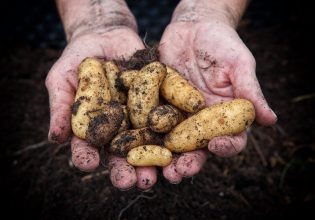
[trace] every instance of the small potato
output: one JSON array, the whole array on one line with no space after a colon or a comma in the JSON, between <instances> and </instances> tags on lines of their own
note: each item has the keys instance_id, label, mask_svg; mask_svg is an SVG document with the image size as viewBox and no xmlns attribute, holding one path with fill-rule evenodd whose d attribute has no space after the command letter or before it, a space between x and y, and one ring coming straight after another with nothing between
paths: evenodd
<instances>
[{"instance_id":1,"label":"small potato","mask_svg":"<svg viewBox=\"0 0 315 220\"><path fill-rule=\"evenodd\" d=\"M129 89L135 77L139 75L139 71L137 70L126 70L128 71L123 71L119 77L119 79L126 89Z\"/></svg>"},{"instance_id":2,"label":"small potato","mask_svg":"<svg viewBox=\"0 0 315 220\"><path fill-rule=\"evenodd\" d=\"M154 62L145 66L140 70L139 74L133 81L129 90L128 95L128 100L127 104L129 112L130 121L134 128L142 128L147 126L148 115L151 110L159 104L159 88L164 78L166 73L166 69L164 65L158 62Z\"/></svg>"},{"instance_id":3,"label":"small potato","mask_svg":"<svg viewBox=\"0 0 315 220\"><path fill-rule=\"evenodd\" d=\"M122 156L126 156L128 152L129 151L133 148L137 147L141 145L154 144L152 145L156 144L158 145L162 143L162 136L159 134L155 133L148 128L140 128L142 129L137 129L129 130L119 133L111 142L111 144L109 150L112 153Z\"/></svg>"},{"instance_id":4,"label":"small potato","mask_svg":"<svg viewBox=\"0 0 315 220\"><path fill-rule=\"evenodd\" d=\"M162 105L156 107L150 111L148 118L148 125L152 131L159 133L167 133L183 120L184 120L184 116L183 115L178 109L173 106L169 105Z\"/></svg>"},{"instance_id":5,"label":"small potato","mask_svg":"<svg viewBox=\"0 0 315 220\"><path fill-rule=\"evenodd\" d=\"M125 104L127 100L127 96L121 87L118 82L119 73L120 73L119 69L115 63L111 61L107 61L103 63L103 67L105 71L105 73L109 83L109 87L112 101L116 101L120 103L121 104Z\"/></svg>"},{"instance_id":6,"label":"small potato","mask_svg":"<svg viewBox=\"0 0 315 220\"><path fill-rule=\"evenodd\" d=\"M177 153L192 151L206 146L211 139L218 136L235 135L240 133L252 124L255 118L255 110L253 104L247 100L241 99L236 99L231 101L218 104L212 106L204 109L184 121L175 127L170 133L165 136L164 143L165 147L174 152L179 152Z\"/></svg>"},{"instance_id":7,"label":"small potato","mask_svg":"<svg viewBox=\"0 0 315 220\"><path fill-rule=\"evenodd\" d=\"M127 108L128 107L124 105L120 106L122 107L124 115L124 117L120 127L118 131L119 134L120 132L128 130L128 129L130 125L129 116Z\"/></svg>"},{"instance_id":8,"label":"small potato","mask_svg":"<svg viewBox=\"0 0 315 220\"><path fill-rule=\"evenodd\" d=\"M127 157L127 161L130 165L135 166L159 166L163 167L168 165L171 163L172 159L172 153L168 149L161 146L155 145L145 145L137 147L129 151Z\"/></svg>"},{"instance_id":9,"label":"small potato","mask_svg":"<svg viewBox=\"0 0 315 220\"><path fill-rule=\"evenodd\" d=\"M124 118L124 114L123 109L118 102L112 102L110 103L105 105L103 109L102 113L96 116L90 121L86 135L86 138L87 142L96 147L100 147L108 143L117 133L120 128Z\"/></svg>"},{"instance_id":10,"label":"small potato","mask_svg":"<svg viewBox=\"0 0 315 220\"><path fill-rule=\"evenodd\" d=\"M101 61L97 59L93 58L85 58L81 63L79 67L79 72L78 76L79 80L79 83L75 98L75 101L72 106L72 116L71 123L73 132L78 138L85 139L89 123L92 118L96 116L101 112L105 105L111 101L111 97L109 88L109 84L104 72Z\"/></svg>"},{"instance_id":11,"label":"small potato","mask_svg":"<svg viewBox=\"0 0 315 220\"><path fill-rule=\"evenodd\" d=\"M195 88L184 78L174 69L167 67L167 74L160 88L161 95L169 102L178 108L184 111L189 112L196 112L200 110L205 107L205 100L201 92L200 92Z\"/></svg>"}]
</instances>

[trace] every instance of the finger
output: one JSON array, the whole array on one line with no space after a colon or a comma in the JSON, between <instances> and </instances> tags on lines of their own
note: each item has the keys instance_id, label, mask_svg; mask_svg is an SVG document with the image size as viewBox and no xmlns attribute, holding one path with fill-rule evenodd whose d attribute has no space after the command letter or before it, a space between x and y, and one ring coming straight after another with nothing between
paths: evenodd
<instances>
[{"instance_id":1,"label":"finger","mask_svg":"<svg viewBox=\"0 0 315 220\"><path fill-rule=\"evenodd\" d=\"M207 158L207 152L204 150L197 150L195 151L184 153L181 154L176 164L176 168L178 173L184 177L190 177L198 173L202 167L205 162Z\"/></svg>"},{"instance_id":2,"label":"finger","mask_svg":"<svg viewBox=\"0 0 315 220\"><path fill-rule=\"evenodd\" d=\"M173 156L172 163L165 167L163 167L163 174L166 179L171 183L173 184L177 184L181 182L182 180L182 175L178 173L176 168L176 164L178 160L178 156Z\"/></svg>"},{"instance_id":3,"label":"finger","mask_svg":"<svg viewBox=\"0 0 315 220\"><path fill-rule=\"evenodd\" d=\"M98 167L100 162L100 159L99 150L91 146L86 142L85 141L74 136L72 139L71 144L72 157L72 161L75 167L76 167L82 171L86 171L87 172L92 171Z\"/></svg>"},{"instance_id":4,"label":"finger","mask_svg":"<svg viewBox=\"0 0 315 220\"><path fill-rule=\"evenodd\" d=\"M216 137L209 142L208 147L209 151L221 157L230 157L235 155L241 152L246 146L247 140L247 135L245 130L244 132L243 132L236 136L226 136Z\"/></svg>"},{"instance_id":5,"label":"finger","mask_svg":"<svg viewBox=\"0 0 315 220\"><path fill-rule=\"evenodd\" d=\"M137 182L137 186L139 189L146 190L150 189L157 181L157 172L156 167L138 167L136 168Z\"/></svg>"},{"instance_id":6,"label":"finger","mask_svg":"<svg viewBox=\"0 0 315 220\"><path fill-rule=\"evenodd\" d=\"M75 90L74 85L72 78L76 78L75 74L68 70L68 72L60 75L59 68L60 70L59 64L61 64L57 62L49 73L46 82L46 86L48 90L49 95L50 109L50 127L48 137L49 140L54 143L62 143L66 141L70 134L71 130L71 125L70 121L71 115L71 105L74 99Z\"/></svg>"},{"instance_id":7,"label":"finger","mask_svg":"<svg viewBox=\"0 0 315 220\"><path fill-rule=\"evenodd\" d=\"M110 179L114 187L118 188L121 190L127 190L133 187L137 182L137 177L136 172L133 166L129 165L126 160L126 159L111 155L109 159L110 175Z\"/></svg>"},{"instance_id":8,"label":"finger","mask_svg":"<svg viewBox=\"0 0 315 220\"><path fill-rule=\"evenodd\" d=\"M238 64L233 74L231 74L231 81L233 85L235 97L244 98L250 100L254 104L256 112L256 118L257 122L263 125L267 126L276 123L277 119L276 115L269 106L265 99L260 87L259 83L256 77L255 71L256 65L253 57L252 59L248 60L242 61Z\"/></svg>"}]
</instances>

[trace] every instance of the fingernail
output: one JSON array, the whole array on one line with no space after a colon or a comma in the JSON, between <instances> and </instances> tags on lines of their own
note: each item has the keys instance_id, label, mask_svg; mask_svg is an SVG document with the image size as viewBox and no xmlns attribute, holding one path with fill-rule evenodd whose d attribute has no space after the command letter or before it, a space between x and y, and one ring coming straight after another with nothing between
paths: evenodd
<instances>
[{"instance_id":1,"label":"fingernail","mask_svg":"<svg viewBox=\"0 0 315 220\"><path fill-rule=\"evenodd\" d=\"M130 188L122 189L123 188L118 188L119 190L123 192L126 191L127 191L135 187L136 186L131 186Z\"/></svg>"},{"instance_id":2,"label":"fingernail","mask_svg":"<svg viewBox=\"0 0 315 220\"><path fill-rule=\"evenodd\" d=\"M142 192L147 192L151 191L152 188L151 187L147 189L142 189L137 187L138 190Z\"/></svg>"},{"instance_id":3,"label":"fingernail","mask_svg":"<svg viewBox=\"0 0 315 220\"><path fill-rule=\"evenodd\" d=\"M180 181L173 181L175 182L169 181L170 184L176 185L180 183L181 183L181 179Z\"/></svg>"}]
</instances>

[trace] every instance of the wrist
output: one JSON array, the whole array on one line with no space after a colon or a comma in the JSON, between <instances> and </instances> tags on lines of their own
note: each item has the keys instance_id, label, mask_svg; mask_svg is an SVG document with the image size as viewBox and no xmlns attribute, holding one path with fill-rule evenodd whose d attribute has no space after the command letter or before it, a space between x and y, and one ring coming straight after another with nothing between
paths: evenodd
<instances>
[{"instance_id":1,"label":"wrist","mask_svg":"<svg viewBox=\"0 0 315 220\"><path fill-rule=\"evenodd\" d=\"M100 34L108 32L117 29L129 29L137 32L137 25L135 19L124 0L109 0L105 1L93 0L57 0L57 4L61 19L63 23L64 28L67 40L68 41L83 35L92 34Z\"/></svg>"},{"instance_id":2,"label":"wrist","mask_svg":"<svg viewBox=\"0 0 315 220\"><path fill-rule=\"evenodd\" d=\"M201 22L207 22L218 23L222 24L227 25L233 28L236 28L244 12L247 5L247 0L222 0L218 1L214 0L198 0L194 1L186 0L182 0L178 5L175 10L171 22L194 22L192 23Z\"/></svg>"}]
</instances>

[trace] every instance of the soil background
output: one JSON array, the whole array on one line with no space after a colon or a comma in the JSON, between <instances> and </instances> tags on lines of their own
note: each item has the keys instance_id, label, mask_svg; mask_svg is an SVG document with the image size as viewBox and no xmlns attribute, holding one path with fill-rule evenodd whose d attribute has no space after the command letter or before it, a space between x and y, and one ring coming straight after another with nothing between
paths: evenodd
<instances>
[{"instance_id":1,"label":"soil background","mask_svg":"<svg viewBox=\"0 0 315 220\"><path fill-rule=\"evenodd\" d=\"M200 173L194 177L185 179L181 184L173 185L164 180L161 175L157 184L148 192L142 192L135 188L123 193L113 187L108 178L107 165L103 164L98 170L91 174L80 172L73 167L70 161L70 145L53 145L46 142L49 120L48 96L44 84L47 72L62 52L62 48L66 45L59 18L53 1L32 0L22 2L13 0L3 5L1 16L0 57L0 122L0 163L1 215L8 214L8 218L53 219L131 219L301 219L315 219L315 123L314 112L315 108L314 67L314 34L310 33L315 28L312 8L307 2L278 0L252 1L238 29L239 34L256 58L257 64L257 75L267 99L279 118L277 125L266 128L255 124L251 130L247 148L235 158L223 159L210 155L206 164ZM177 1L161 1L129 0L128 3L138 19L140 35L148 42L157 42L171 15ZM22 151L34 143L36 148Z\"/></svg>"}]
</instances>

